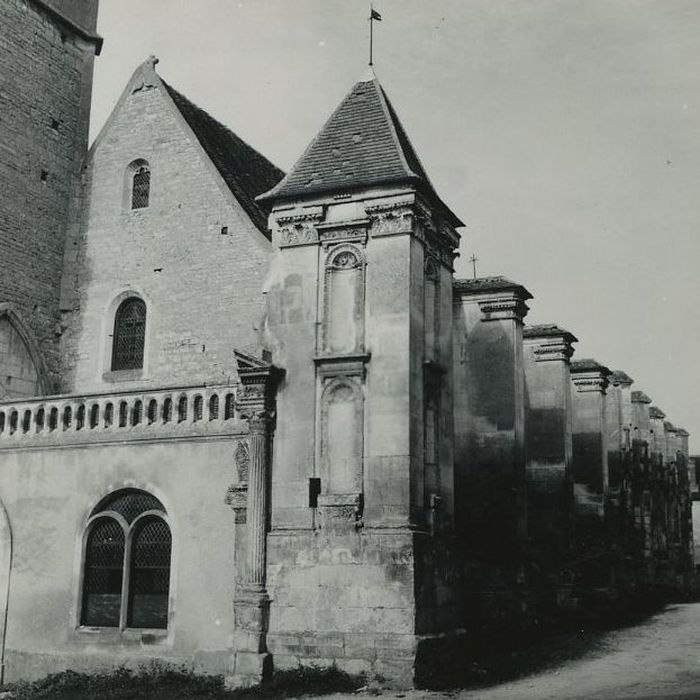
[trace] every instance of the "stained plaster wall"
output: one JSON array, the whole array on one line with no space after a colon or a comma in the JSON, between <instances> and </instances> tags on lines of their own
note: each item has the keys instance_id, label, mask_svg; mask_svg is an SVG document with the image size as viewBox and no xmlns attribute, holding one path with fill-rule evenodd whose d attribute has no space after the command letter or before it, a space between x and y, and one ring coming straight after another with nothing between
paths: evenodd
<instances>
[{"instance_id":1,"label":"stained plaster wall","mask_svg":"<svg viewBox=\"0 0 700 700\"><path fill-rule=\"evenodd\" d=\"M607 446L605 439L605 389L596 387L577 386L575 378L572 384L573 433L572 440L573 456L574 493L577 519L583 528L588 527L595 529L602 521L604 513L604 502L608 487ZM589 531L587 536L580 528L581 539L593 536ZM572 374L572 378L579 376Z\"/></svg>"},{"instance_id":2,"label":"stained plaster wall","mask_svg":"<svg viewBox=\"0 0 700 700\"><path fill-rule=\"evenodd\" d=\"M86 152L94 56L94 46L77 36L43 9L41 3L22 0L6 0L0 4L0 73L4 79L0 94L0 129L3 135L0 150L0 184L3 194L0 204L0 245L3 269L0 278L0 303L11 303L36 340L49 372L51 388L58 386L59 361L57 335L61 275L70 199ZM97 0L71 8L73 19L94 30Z\"/></svg>"},{"instance_id":3,"label":"stained plaster wall","mask_svg":"<svg viewBox=\"0 0 700 700\"><path fill-rule=\"evenodd\" d=\"M12 561L5 656L7 681L35 678L65 669L97 670L125 664L134 666L154 658L181 663L200 672L225 673L229 657L233 622L231 606L234 577L234 512L223 502L228 486L237 479L232 461L236 443L229 439L202 441L165 441L148 444L124 444L0 452L1 498L8 514L12 535ZM120 634L112 630L83 630L79 628L81 551L85 521L101 498L120 487L139 487L157 496L167 509L173 540L168 632L149 639L136 630Z\"/></svg>"},{"instance_id":4,"label":"stained plaster wall","mask_svg":"<svg viewBox=\"0 0 700 700\"><path fill-rule=\"evenodd\" d=\"M493 294L462 295L454 304L454 388L455 475L458 528L468 539L469 546L481 556L503 558L505 552L524 540L527 524L525 496L524 407L524 380L522 338L522 321L513 318L485 320L478 302L496 298ZM513 293L506 293L505 298L513 300Z\"/></svg>"},{"instance_id":5,"label":"stained plaster wall","mask_svg":"<svg viewBox=\"0 0 700 700\"><path fill-rule=\"evenodd\" d=\"M108 390L117 380L119 388L215 382L224 383L237 375L233 347L258 355L257 330L263 309L262 282L268 266L269 242L247 217L206 156L148 63L138 69L91 151L86 172L82 222L78 235L70 243L72 251L64 279L67 330L63 337L65 391ZM111 374L111 341L115 311L121 297L133 293L142 296L147 303L146 348L143 372ZM131 210L127 166L138 158L147 160L151 170L150 204L147 208Z\"/></svg>"},{"instance_id":6,"label":"stained plaster wall","mask_svg":"<svg viewBox=\"0 0 700 700\"><path fill-rule=\"evenodd\" d=\"M528 533L537 547L550 556L563 553L571 542L573 522L572 517L573 485L572 462L572 418L569 361L563 357L540 359L535 352L543 344L552 343L552 338L539 338L524 339L525 399L525 426L527 465Z\"/></svg>"}]
</instances>

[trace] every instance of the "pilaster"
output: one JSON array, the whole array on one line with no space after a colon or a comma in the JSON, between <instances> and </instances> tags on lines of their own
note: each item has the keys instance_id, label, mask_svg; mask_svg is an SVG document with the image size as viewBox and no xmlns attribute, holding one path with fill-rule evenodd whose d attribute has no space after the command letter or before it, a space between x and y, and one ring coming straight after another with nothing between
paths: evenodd
<instances>
[{"instance_id":1,"label":"pilaster","mask_svg":"<svg viewBox=\"0 0 700 700\"><path fill-rule=\"evenodd\" d=\"M585 525L602 525L605 512L605 499L607 494L609 481L608 473L607 446L605 438L605 397L610 370L594 360L586 359L571 363L573 423L573 468L575 505L577 521L577 538L594 540L600 533L596 526L593 531ZM579 524L585 526L579 529Z\"/></svg>"},{"instance_id":2,"label":"pilaster","mask_svg":"<svg viewBox=\"0 0 700 700\"><path fill-rule=\"evenodd\" d=\"M271 659L267 651L266 637L269 621L269 598L266 586L266 561L270 456L269 449L274 428L274 391L282 372L271 366L260 364L241 367L239 357L239 375L241 383L237 398L237 406L249 429L248 438L247 477L245 523L247 531L245 561L240 578L236 583L233 605L234 612L233 655L231 673L226 680L228 687L245 687L255 685L262 681L271 671ZM242 523L240 492L234 491L232 501L237 516L238 528Z\"/></svg>"},{"instance_id":3,"label":"pilaster","mask_svg":"<svg viewBox=\"0 0 700 700\"><path fill-rule=\"evenodd\" d=\"M525 326L523 333L525 380L525 427L527 460L528 534L536 548L549 557L562 556L570 547L573 527L572 420L570 380L570 359L573 353L573 343L577 340L571 333L554 325Z\"/></svg>"},{"instance_id":4,"label":"pilaster","mask_svg":"<svg viewBox=\"0 0 700 700\"><path fill-rule=\"evenodd\" d=\"M526 503L523 342L523 319L528 309L526 301L532 297L524 287L504 278L484 278L472 280L455 280L454 288L453 324L454 349L455 501L459 503L458 528L465 533L471 533L470 545L478 555L493 556L493 552L503 552L506 559L525 541L527 526Z\"/></svg>"}]
</instances>

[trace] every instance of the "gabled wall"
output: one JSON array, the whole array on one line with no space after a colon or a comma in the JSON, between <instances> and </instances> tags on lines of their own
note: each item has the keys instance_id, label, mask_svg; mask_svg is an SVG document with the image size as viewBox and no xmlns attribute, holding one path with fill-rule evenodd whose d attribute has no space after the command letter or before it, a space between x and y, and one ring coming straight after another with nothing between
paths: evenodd
<instances>
[{"instance_id":1,"label":"gabled wall","mask_svg":"<svg viewBox=\"0 0 700 700\"><path fill-rule=\"evenodd\" d=\"M70 243L73 253L65 271L64 283L67 326L62 345L65 366L64 391L108 390L118 382L119 389L146 384L153 386L203 382L225 382L236 375L233 348L257 354L257 330L262 313L262 282L267 269L269 241L250 221L205 154L156 75L151 62L146 62L135 74L90 153L86 174L80 231ZM124 375L111 374L111 341L115 311L121 297L133 293L140 295L147 304L146 347L143 371ZM150 204L147 208L131 210L127 167L138 158L148 162L151 172Z\"/></svg>"}]
</instances>

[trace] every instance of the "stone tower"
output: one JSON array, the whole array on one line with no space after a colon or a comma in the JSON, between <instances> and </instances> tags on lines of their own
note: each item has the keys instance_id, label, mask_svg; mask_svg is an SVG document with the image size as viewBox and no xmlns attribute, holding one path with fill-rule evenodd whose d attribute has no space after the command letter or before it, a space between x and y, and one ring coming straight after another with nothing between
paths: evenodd
<instances>
[{"instance_id":1,"label":"stone tower","mask_svg":"<svg viewBox=\"0 0 700 700\"><path fill-rule=\"evenodd\" d=\"M71 219L71 203L86 151L94 56L100 52L101 39L95 34L98 0L0 0L3 49L0 57L0 123L3 136L0 151L0 246L3 270L0 279L0 398L48 393L58 390L59 362L56 337L60 334L60 297L66 233Z\"/></svg>"},{"instance_id":2,"label":"stone tower","mask_svg":"<svg viewBox=\"0 0 700 700\"><path fill-rule=\"evenodd\" d=\"M271 491L271 531L268 537L269 648L277 668L297 664L300 659L331 658L348 671L371 670L400 682L410 682L421 642L452 630L458 618L450 577L450 555L446 546L454 520L452 388L452 265L459 238L454 228L463 225L437 195L375 74L370 71L349 93L283 181L259 199L270 204L274 251L267 288L268 312L265 334L273 362L287 373L278 390Z\"/></svg>"}]
</instances>

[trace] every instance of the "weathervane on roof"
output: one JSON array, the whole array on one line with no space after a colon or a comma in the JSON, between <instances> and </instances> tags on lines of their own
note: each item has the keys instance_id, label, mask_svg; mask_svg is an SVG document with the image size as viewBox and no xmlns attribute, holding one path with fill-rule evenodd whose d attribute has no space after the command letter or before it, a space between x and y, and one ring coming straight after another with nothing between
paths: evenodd
<instances>
[{"instance_id":1,"label":"weathervane on roof","mask_svg":"<svg viewBox=\"0 0 700 700\"><path fill-rule=\"evenodd\" d=\"M383 21L380 13L373 9L372 3L370 5L370 14L369 19L370 29L369 52L369 66L373 66L373 21Z\"/></svg>"}]
</instances>

